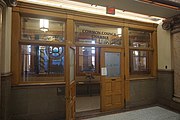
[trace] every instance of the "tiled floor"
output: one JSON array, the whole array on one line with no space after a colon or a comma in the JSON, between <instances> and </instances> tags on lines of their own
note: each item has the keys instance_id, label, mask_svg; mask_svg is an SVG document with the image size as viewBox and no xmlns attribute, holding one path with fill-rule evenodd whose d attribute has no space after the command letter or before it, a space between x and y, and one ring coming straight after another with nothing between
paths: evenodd
<instances>
[{"instance_id":1,"label":"tiled floor","mask_svg":"<svg viewBox=\"0 0 180 120\"><path fill-rule=\"evenodd\" d=\"M76 112L88 111L91 110L100 109L100 96L88 96L86 97L76 97Z\"/></svg>"},{"instance_id":2,"label":"tiled floor","mask_svg":"<svg viewBox=\"0 0 180 120\"><path fill-rule=\"evenodd\" d=\"M109 115L97 117L88 119L83 119L86 120L180 120L180 114L173 112L169 110L165 109L161 107L156 106L154 107L153 107L137 110L130 111L116 114Z\"/></svg>"}]
</instances>

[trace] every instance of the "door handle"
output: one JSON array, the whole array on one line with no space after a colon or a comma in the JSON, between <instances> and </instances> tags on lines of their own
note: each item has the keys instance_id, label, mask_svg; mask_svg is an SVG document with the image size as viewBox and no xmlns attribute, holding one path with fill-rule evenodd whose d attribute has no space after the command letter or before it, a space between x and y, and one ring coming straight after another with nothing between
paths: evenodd
<instances>
[{"instance_id":1,"label":"door handle","mask_svg":"<svg viewBox=\"0 0 180 120\"><path fill-rule=\"evenodd\" d=\"M112 79L110 80L115 81L117 79Z\"/></svg>"}]
</instances>

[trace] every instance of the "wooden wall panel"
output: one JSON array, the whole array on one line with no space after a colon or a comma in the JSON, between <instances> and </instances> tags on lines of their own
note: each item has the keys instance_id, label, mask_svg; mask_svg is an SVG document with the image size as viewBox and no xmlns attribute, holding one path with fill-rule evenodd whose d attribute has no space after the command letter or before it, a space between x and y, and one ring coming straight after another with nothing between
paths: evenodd
<instances>
[{"instance_id":1,"label":"wooden wall panel","mask_svg":"<svg viewBox=\"0 0 180 120\"><path fill-rule=\"evenodd\" d=\"M11 70L13 74L12 83L13 84L17 84L20 78L20 70L21 66L20 68L21 63L20 61L20 57L19 42L18 44L20 37L20 24L16 24L19 23L20 23L20 16L18 12L13 11L12 18L12 33L11 48ZM17 72L18 70L19 72Z\"/></svg>"}]
</instances>

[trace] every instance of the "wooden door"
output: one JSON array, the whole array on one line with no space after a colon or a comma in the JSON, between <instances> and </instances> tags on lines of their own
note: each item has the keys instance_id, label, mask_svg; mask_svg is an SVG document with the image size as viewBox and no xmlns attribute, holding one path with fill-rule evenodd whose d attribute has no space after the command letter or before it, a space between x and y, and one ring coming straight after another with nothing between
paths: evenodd
<instances>
[{"instance_id":1,"label":"wooden door","mask_svg":"<svg viewBox=\"0 0 180 120\"><path fill-rule=\"evenodd\" d=\"M65 55L67 55L66 60L67 58L67 64L66 79L67 77L66 82L66 120L75 120L75 111L76 95L76 90L75 75L75 49L74 49L71 47L67 48L66 49L68 54Z\"/></svg>"},{"instance_id":2,"label":"wooden door","mask_svg":"<svg viewBox=\"0 0 180 120\"><path fill-rule=\"evenodd\" d=\"M124 107L124 69L124 51L120 49L110 48L111 49L106 48L102 48L101 51L101 111L115 110L120 109Z\"/></svg>"}]
</instances>

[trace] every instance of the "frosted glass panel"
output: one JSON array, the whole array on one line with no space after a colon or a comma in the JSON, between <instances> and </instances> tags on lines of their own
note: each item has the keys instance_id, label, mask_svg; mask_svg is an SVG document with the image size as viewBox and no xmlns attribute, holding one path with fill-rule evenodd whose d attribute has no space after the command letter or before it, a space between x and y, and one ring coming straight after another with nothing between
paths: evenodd
<instances>
[{"instance_id":1,"label":"frosted glass panel","mask_svg":"<svg viewBox=\"0 0 180 120\"><path fill-rule=\"evenodd\" d=\"M120 53L106 52L105 53L105 65L107 69L107 77L119 77L120 75Z\"/></svg>"},{"instance_id":2,"label":"frosted glass panel","mask_svg":"<svg viewBox=\"0 0 180 120\"><path fill-rule=\"evenodd\" d=\"M70 50L70 55L69 53L70 57L70 81L74 80L74 67L75 63L74 65L75 59L75 55L73 54L75 54L73 49L71 47Z\"/></svg>"}]
</instances>

